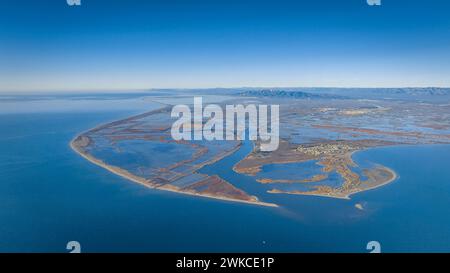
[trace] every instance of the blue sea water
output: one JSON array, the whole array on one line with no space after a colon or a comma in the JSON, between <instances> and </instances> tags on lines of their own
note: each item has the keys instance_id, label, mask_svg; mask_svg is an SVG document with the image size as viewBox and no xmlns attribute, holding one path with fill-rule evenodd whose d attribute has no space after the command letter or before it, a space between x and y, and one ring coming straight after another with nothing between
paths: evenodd
<instances>
[{"instance_id":1,"label":"blue sea water","mask_svg":"<svg viewBox=\"0 0 450 273\"><path fill-rule=\"evenodd\" d=\"M214 172L251 193L260 195L262 200L281 204L279 209L189 196L146 188L119 177L85 160L72 151L68 144L75 135L99 124L131 115L144 109L120 109L113 107L101 111L72 108L68 112L59 106L57 111L0 112L0 252L66 252L67 241L79 240L83 252L216 252L227 251L248 252L366 252L367 241L379 240L383 252L413 251L428 252L450 251L450 146L411 146L380 148L358 153L354 156L357 162L377 162L393 169L401 176L395 182L377 189L354 195L350 201L319 197L269 194L255 185L254 178L237 174L228 169L251 150L251 145L246 144L236 153L212 165L205 167L202 172ZM363 204L364 210L355 209L356 203Z\"/></svg>"}]
</instances>

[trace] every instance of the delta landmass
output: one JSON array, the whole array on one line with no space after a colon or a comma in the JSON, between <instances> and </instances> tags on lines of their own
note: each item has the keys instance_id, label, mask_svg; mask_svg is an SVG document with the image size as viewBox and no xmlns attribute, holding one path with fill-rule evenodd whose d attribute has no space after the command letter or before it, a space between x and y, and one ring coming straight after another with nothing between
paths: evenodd
<instances>
[{"instance_id":1,"label":"delta landmass","mask_svg":"<svg viewBox=\"0 0 450 273\"><path fill-rule=\"evenodd\" d=\"M229 89L199 90L181 93L177 90L164 90L166 95L154 97L155 101L163 100L166 105L156 110L98 126L75 137L70 146L79 154L91 162L127 179L152 188L199 196L266 206L278 206L240 188L232 181L227 181L218 174L204 174L201 169L237 152L243 146L243 141L174 141L170 133L173 120L170 115L171 106L167 102L173 97L189 102L195 96L222 96L220 104L280 104L280 147L273 152L259 150L259 141L253 141L253 150L241 159L228 171L254 178L255 186L271 187L265 191L271 194L307 195L349 199L351 195L386 185L398 178L395 170L375 162L361 164L353 159L354 154L378 147L400 145L450 144L450 89L437 88L355 89L323 88L261 89L252 88L239 90Z\"/></svg>"}]
</instances>

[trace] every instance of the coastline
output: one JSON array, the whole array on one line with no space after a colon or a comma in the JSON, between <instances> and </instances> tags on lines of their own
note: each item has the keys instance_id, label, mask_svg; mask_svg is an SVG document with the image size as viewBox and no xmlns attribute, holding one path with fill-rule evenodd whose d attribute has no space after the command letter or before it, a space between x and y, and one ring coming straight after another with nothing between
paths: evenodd
<instances>
[{"instance_id":1,"label":"coastline","mask_svg":"<svg viewBox=\"0 0 450 273\"><path fill-rule=\"evenodd\" d=\"M249 201L229 198L225 197L217 196L206 194L200 194L186 191L182 191L174 188L166 187L156 187L148 184L146 180L137 176L130 174L126 171L118 167L113 166L109 165L98 159L82 151L74 145L74 141L84 133L76 136L70 141L70 146L72 150L82 157L90 162L107 170L121 177L131 181L139 184L148 188L184 194L192 196L210 198L224 201L235 202L270 207L279 207L278 205L271 203L264 202L260 201ZM99 128L98 126L94 128L85 132L87 132Z\"/></svg>"},{"instance_id":2,"label":"coastline","mask_svg":"<svg viewBox=\"0 0 450 273\"><path fill-rule=\"evenodd\" d=\"M372 190L381 187L390 183L398 179L399 177L395 171L387 167L383 166L382 168L391 174L391 178L379 184L352 192L345 195L330 195L317 193L299 192L286 192L278 191L280 192L271 191L267 191L268 193L275 194L285 194L298 195L313 196L324 197L340 199L350 200L352 195L363 192Z\"/></svg>"},{"instance_id":3,"label":"coastline","mask_svg":"<svg viewBox=\"0 0 450 273\"><path fill-rule=\"evenodd\" d=\"M249 198L238 199L231 197L222 196L208 193L200 193L176 187L169 184L161 185L155 185L152 181L131 173L126 170L116 166L110 165L95 157L83 150L76 142L83 137L90 138L86 134L100 130L106 126L141 117L168 110L170 105L164 105L161 107L153 110L117 120L101 124L80 133L73 138L70 142L71 149L88 161L128 180L142 185L149 188L162 190L184 194L193 196L210 198L219 200L265 206L274 207L279 207L277 204L259 201L259 199L255 196L248 195ZM339 193L339 192L327 194L326 192L308 191L304 192L300 191L290 191L268 190L267 193L278 194L282 194L305 195L343 199L349 200L351 195L361 192L372 190L390 183L398 178L398 176L395 171L384 166L379 166L385 171L390 174L389 178L379 183L370 184L366 187L356 188L352 191ZM200 164L198 169L194 170L193 173L197 173L200 168L206 165L212 164L237 151L242 144L242 141L234 148L208 160ZM257 172L261 170L262 164L249 167L238 167L239 162L233 166L232 170L238 173L244 173L248 175L254 175L253 172ZM362 150L352 151L345 155L352 162L353 154ZM307 161L304 159L292 159L290 160L284 160L283 163ZM252 172L249 173L248 169L252 169ZM307 183L307 181L302 181L302 183ZM264 183L259 181L259 183Z\"/></svg>"},{"instance_id":4,"label":"coastline","mask_svg":"<svg viewBox=\"0 0 450 273\"><path fill-rule=\"evenodd\" d=\"M382 166L383 169L391 174L391 178L382 183L379 184L371 187L368 187L362 190L352 193L351 193L347 196L349 197L354 194L365 191L369 191L383 186L393 182L399 178L400 176L393 170L385 166Z\"/></svg>"},{"instance_id":5,"label":"coastline","mask_svg":"<svg viewBox=\"0 0 450 273\"><path fill-rule=\"evenodd\" d=\"M365 187L355 187L353 191L328 193L317 190L307 191L300 191L296 190L292 191L286 191L275 189L268 190L265 192L272 194L279 194L302 195L324 197L351 200L350 196L362 192L372 190L390 183L396 180L398 177L397 173L393 170L385 166L377 166L378 170L383 170L389 174L389 178L385 180L381 180L381 183L376 183L378 178L374 178L375 181L374 185L369 185ZM265 164L257 164L250 167L239 167L239 162L233 166L233 170L238 173L242 173L249 176L255 176L260 171ZM309 183L312 181L302 180L284 180L262 179L256 181L263 184L282 183ZM350 151L342 156L351 163L348 163L354 165L353 156L356 152L360 152L375 147L366 147L358 150ZM301 160L285 160L276 163L283 164L294 162L298 163L308 161L303 159ZM320 161L321 159L319 158L318 164L324 166ZM393 146L391 145L380 145L383 146Z\"/></svg>"}]
</instances>

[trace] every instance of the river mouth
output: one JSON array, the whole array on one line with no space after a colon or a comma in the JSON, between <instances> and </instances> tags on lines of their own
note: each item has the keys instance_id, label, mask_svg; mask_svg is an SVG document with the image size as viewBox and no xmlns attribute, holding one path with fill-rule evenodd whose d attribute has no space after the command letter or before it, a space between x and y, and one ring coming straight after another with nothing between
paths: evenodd
<instances>
[{"instance_id":1,"label":"river mouth","mask_svg":"<svg viewBox=\"0 0 450 273\"><path fill-rule=\"evenodd\" d=\"M350 219L354 220L356 215L364 213L364 205L368 204L357 196L363 194L370 194L370 191L375 191L378 189L370 189L368 193L364 192L357 193L353 195L348 199L342 199L330 197L300 195L278 194L272 194L268 192L273 189L273 185L258 182L257 180L260 175L254 176L242 174L233 171L234 166L252 152L255 144L251 141L245 140L236 152L212 164L204 166L197 172L210 175L217 175L247 192L258 197L261 201L265 202L274 203L280 206L279 211L291 217L319 221L330 222ZM300 172L304 175L319 168L316 160L306 161L306 162L282 164L270 164L263 167L261 171L262 175L275 171L286 172L286 166L295 171ZM387 149L396 149L396 147L373 148L355 153L354 159L357 164L363 167L369 167L376 164L367 154L371 154L370 150ZM337 185L342 183L342 178L335 174L328 176L327 181L317 184ZM306 187L303 185L297 185L298 187ZM395 176L394 181L400 178ZM390 185L384 185L380 187L385 187Z\"/></svg>"}]
</instances>

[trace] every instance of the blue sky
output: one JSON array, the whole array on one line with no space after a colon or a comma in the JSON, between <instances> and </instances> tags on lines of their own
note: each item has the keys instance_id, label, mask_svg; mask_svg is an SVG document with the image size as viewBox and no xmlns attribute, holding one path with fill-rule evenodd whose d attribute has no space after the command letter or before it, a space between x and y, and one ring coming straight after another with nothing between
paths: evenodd
<instances>
[{"instance_id":1,"label":"blue sky","mask_svg":"<svg viewBox=\"0 0 450 273\"><path fill-rule=\"evenodd\" d=\"M198 1L182 0L145 1L131 0L81 0L82 6L69 7L64 0L0 0L0 91L64 90L101 90L155 88L194 88L255 86L388 87L411 86L450 86L450 1L438 0L383 0L380 7L367 6L366 0L253 1L221 0Z\"/></svg>"}]
</instances>

